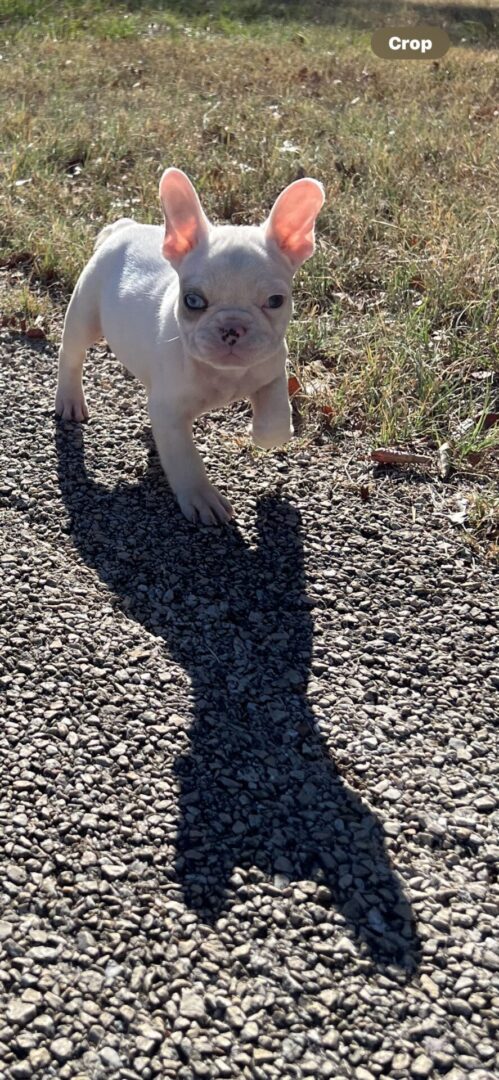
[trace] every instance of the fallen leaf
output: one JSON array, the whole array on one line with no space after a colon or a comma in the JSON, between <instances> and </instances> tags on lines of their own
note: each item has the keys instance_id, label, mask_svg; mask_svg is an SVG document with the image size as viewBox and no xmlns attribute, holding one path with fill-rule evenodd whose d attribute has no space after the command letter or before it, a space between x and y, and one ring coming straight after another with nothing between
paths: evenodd
<instances>
[{"instance_id":1,"label":"fallen leaf","mask_svg":"<svg viewBox=\"0 0 499 1080\"><path fill-rule=\"evenodd\" d=\"M26 337L33 339L46 339L46 334L44 330L41 326L33 325L26 329Z\"/></svg>"},{"instance_id":2,"label":"fallen leaf","mask_svg":"<svg viewBox=\"0 0 499 1080\"><path fill-rule=\"evenodd\" d=\"M483 423L483 430L485 431L499 424L499 413L492 412L485 415Z\"/></svg>"},{"instance_id":3,"label":"fallen leaf","mask_svg":"<svg viewBox=\"0 0 499 1080\"><path fill-rule=\"evenodd\" d=\"M295 376L290 376L288 379L288 392L290 396L293 396L302 391L301 385L298 380Z\"/></svg>"},{"instance_id":4,"label":"fallen leaf","mask_svg":"<svg viewBox=\"0 0 499 1080\"><path fill-rule=\"evenodd\" d=\"M367 502L370 497L370 488L366 485L360 485L360 490L361 502Z\"/></svg>"},{"instance_id":5,"label":"fallen leaf","mask_svg":"<svg viewBox=\"0 0 499 1080\"><path fill-rule=\"evenodd\" d=\"M6 314L1 316L0 325L3 327L14 327L17 325L18 317L16 314L7 315Z\"/></svg>"},{"instance_id":6,"label":"fallen leaf","mask_svg":"<svg viewBox=\"0 0 499 1080\"><path fill-rule=\"evenodd\" d=\"M0 260L0 267L8 269L15 269L19 264L26 263L32 263L34 259L34 255L31 251L21 250L22 251L15 252L5 258Z\"/></svg>"},{"instance_id":7,"label":"fallen leaf","mask_svg":"<svg viewBox=\"0 0 499 1080\"><path fill-rule=\"evenodd\" d=\"M424 282L422 278L417 275L410 280L408 284L410 289L420 292L424 292L426 287ZM418 242L417 239L411 238L411 243L413 247Z\"/></svg>"},{"instance_id":8,"label":"fallen leaf","mask_svg":"<svg viewBox=\"0 0 499 1080\"><path fill-rule=\"evenodd\" d=\"M371 452L371 459L379 463L386 464L417 464L427 466L433 465L433 459L430 455L420 454L410 451L405 451L394 449L379 448Z\"/></svg>"},{"instance_id":9,"label":"fallen leaf","mask_svg":"<svg viewBox=\"0 0 499 1080\"><path fill-rule=\"evenodd\" d=\"M485 103L479 107L471 114L469 118L476 121L491 121L499 117L499 106L492 103Z\"/></svg>"}]
</instances>

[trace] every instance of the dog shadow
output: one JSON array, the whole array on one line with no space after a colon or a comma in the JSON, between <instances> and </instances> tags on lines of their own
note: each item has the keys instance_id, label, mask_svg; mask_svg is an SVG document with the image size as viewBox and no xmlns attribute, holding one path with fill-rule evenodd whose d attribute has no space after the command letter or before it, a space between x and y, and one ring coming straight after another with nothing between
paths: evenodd
<instances>
[{"instance_id":1,"label":"dog shadow","mask_svg":"<svg viewBox=\"0 0 499 1080\"><path fill-rule=\"evenodd\" d=\"M185 669L191 679L193 716L189 752L177 756L175 771L180 790L175 872L187 905L209 924L214 924L227 905L238 867L271 879L277 894L289 884L301 883L306 894L315 881L321 905L331 910L329 917L348 928L358 947L380 967L390 963L410 974L418 964L421 947L407 899L389 860L379 820L340 776L306 698L312 655L313 625L306 589L300 516L283 496L265 496L256 505L257 544L248 544L234 523L220 528L194 527L181 517L154 454L141 481L109 488L93 479L86 470L83 431L74 425L57 422L56 445L60 488L70 521L69 532L84 561L119 598L125 614L165 641L171 658ZM263 939L272 928L260 918L257 932Z\"/></svg>"}]
</instances>

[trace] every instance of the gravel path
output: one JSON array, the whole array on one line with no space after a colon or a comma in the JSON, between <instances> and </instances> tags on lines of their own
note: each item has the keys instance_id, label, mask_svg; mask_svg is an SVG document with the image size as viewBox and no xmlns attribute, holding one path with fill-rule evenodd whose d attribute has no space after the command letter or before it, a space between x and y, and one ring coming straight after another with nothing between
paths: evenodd
<instances>
[{"instance_id":1,"label":"gravel path","mask_svg":"<svg viewBox=\"0 0 499 1080\"><path fill-rule=\"evenodd\" d=\"M142 392L105 352L96 350L86 372L91 419L84 429L54 422L55 348L3 333L2 338L2 687L5 697L0 738L2 848L0 1078L211 1078L392 1077L491 1080L495 1073L499 1009L496 876L498 797L494 783L497 670L496 601L492 572L469 551L449 524L437 486L405 477L372 478L367 502L359 496L359 477L367 471L356 453L350 465L329 445L256 455L236 438L248 423L244 405L197 425L208 468L237 506L237 521L226 528L196 528L183 520L163 479L150 439Z\"/></svg>"}]
</instances>

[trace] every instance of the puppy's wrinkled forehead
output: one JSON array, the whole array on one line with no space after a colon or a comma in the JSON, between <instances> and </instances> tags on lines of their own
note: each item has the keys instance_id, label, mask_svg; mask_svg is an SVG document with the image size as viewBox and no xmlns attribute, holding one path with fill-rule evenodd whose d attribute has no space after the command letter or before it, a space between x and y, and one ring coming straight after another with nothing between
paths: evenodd
<instances>
[{"instance_id":1,"label":"puppy's wrinkled forehead","mask_svg":"<svg viewBox=\"0 0 499 1080\"><path fill-rule=\"evenodd\" d=\"M287 287L292 275L286 272L285 262L269 250L259 230L249 226L219 226L212 228L208 245L200 245L185 258L180 275L182 287L197 288L207 296L242 305L251 298L251 294L267 290L278 291L276 286Z\"/></svg>"}]
</instances>

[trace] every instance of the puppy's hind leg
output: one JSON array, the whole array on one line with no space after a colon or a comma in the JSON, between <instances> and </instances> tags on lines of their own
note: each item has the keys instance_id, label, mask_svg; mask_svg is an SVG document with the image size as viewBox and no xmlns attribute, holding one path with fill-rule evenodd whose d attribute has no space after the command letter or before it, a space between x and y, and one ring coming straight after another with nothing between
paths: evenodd
<instances>
[{"instance_id":1,"label":"puppy's hind leg","mask_svg":"<svg viewBox=\"0 0 499 1080\"><path fill-rule=\"evenodd\" d=\"M82 421L88 418L88 409L82 383L82 371L87 348L102 336L97 308L90 286L89 276L84 273L78 282L74 291L66 314L59 357L58 382L55 403L56 414L64 419Z\"/></svg>"}]
</instances>

